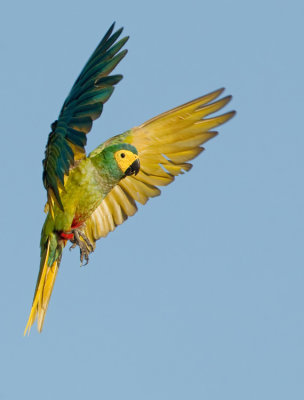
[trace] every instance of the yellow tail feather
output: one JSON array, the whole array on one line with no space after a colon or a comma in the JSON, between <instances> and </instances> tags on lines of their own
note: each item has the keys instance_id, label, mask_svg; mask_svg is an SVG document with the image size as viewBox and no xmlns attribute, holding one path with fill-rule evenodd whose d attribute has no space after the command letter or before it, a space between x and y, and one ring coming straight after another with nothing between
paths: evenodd
<instances>
[{"instance_id":1,"label":"yellow tail feather","mask_svg":"<svg viewBox=\"0 0 304 400\"><path fill-rule=\"evenodd\" d=\"M34 299L32 305L30 315L26 327L24 331L24 335L29 334L31 328L37 317L37 327L39 332L41 332L43 326L44 320L57 274L60 260L56 260L52 265L53 266L48 266L48 262L50 247L50 240L48 240L46 253L45 254L44 260L41 260L41 268L36 288Z\"/></svg>"}]
</instances>

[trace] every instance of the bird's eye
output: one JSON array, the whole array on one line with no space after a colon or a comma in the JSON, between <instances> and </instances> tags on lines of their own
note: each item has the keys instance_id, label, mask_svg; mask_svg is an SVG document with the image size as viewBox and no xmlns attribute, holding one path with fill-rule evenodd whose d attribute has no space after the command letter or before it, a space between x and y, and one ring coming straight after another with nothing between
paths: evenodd
<instances>
[{"instance_id":1,"label":"bird's eye","mask_svg":"<svg viewBox=\"0 0 304 400\"><path fill-rule=\"evenodd\" d=\"M121 153L121 158L125 158L125 153Z\"/></svg>"}]
</instances>

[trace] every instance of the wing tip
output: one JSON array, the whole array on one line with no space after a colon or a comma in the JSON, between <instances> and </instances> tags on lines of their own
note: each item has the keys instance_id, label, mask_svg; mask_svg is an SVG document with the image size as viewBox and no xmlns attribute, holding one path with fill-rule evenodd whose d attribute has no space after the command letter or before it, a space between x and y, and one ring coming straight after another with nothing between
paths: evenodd
<instances>
[{"instance_id":1,"label":"wing tip","mask_svg":"<svg viewBox=\"0 0 304 400\"><path fill-rule=\"evenodd\" d=\"M105 37L106 36L109 35L109 37L112 33L114 29L116 22L117 21L113 21L111 25L106 33Z\"/></svg>"},{"instance_id":2,"label":"wing tip","mask_svg":"<svg viewBox=\"0 0 304 400\"><path fill-rule=\"evenodd\" d=\"M225 115L229 116L229 119L228 117L227 121L232 118L237 114L237 111L235 110L233 110L224 114Z\"/></svg>"}]
</instances>

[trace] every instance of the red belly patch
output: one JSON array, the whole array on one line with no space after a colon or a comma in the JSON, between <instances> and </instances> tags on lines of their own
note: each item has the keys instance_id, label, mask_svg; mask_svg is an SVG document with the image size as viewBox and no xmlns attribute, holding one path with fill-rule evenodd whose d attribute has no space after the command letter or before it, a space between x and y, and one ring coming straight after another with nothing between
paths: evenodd
<instances>
[{"instance_id":1,"label":"red belly patch","mask_svg":"<svg viewBox=\"0 0 304 400\"><path fill-rule=\"evenodd\" d=\"M59 234L61 238L63 238L65 240L73 240L74 238L74 234L71 232L60 232ZM72 222L71 229L75 229L81 226L82 224L78 219L74 218Z\"/></svg>"},{"instance_id":2,"label":"red belly patch","mask_svg":"<svg viewBox=\"0 0 304 400\"><path fill-rule=\"evenodd\" d=\"M75 218L74 218L72 222L71 229L75 229L81 226L82 224L82 222L79 222L79 220Z\"/></svg>"},{"instance_id":3,"label":"red belly patch","mask_svg":"<svg viewBox=\"0 0 304 400\"><path fill-rule=\"evenodd\" d=\"M60 235L63 239L68 240L72 240L74 238L74 234L72 233L70 233L60 232Z\"/></svg>"}]
</instances>

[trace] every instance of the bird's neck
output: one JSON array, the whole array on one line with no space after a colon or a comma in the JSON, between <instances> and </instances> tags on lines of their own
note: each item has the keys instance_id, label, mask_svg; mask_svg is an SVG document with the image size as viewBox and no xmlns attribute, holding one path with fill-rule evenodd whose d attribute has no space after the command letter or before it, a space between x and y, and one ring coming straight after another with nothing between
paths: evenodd
<instances>
[{"instance_id":1,"label":"bird's neck","mask_svg":"<svg viewBox=\"0 0 304 400\"><path fill-rule=\"evenodd\" d=\"M117 164L107 158L102 151L90 159L96 169L101 179L104 188L109 191L120 181L122 177L122 173L117 166Z\"/></svg>"}]
</instances>

